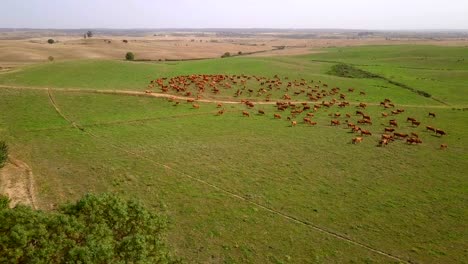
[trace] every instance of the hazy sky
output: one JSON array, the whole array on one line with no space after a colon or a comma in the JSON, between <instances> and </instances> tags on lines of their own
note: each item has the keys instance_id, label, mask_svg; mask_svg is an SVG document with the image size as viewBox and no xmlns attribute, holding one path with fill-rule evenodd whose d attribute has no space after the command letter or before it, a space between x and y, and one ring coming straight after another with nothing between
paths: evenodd
<instances>
[{"instance_id":1,"label":"hazy sky","mask_svg":"<svg viewBox=\"0 0 468 264\"><path fill-rule=\"evenodd\" d=\"M322 0L316 1L308 0L165 0L0 0L0 28L160 28L340 28L363 29L468 29L468 0Z\"/></svg>"}]
</instances>

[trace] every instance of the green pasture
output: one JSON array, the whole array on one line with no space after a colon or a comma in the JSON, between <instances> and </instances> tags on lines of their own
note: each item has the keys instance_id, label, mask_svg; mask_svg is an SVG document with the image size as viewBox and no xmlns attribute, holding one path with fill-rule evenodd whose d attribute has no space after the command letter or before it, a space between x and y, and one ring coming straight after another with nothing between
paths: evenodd
<instances>
[{"instance_id":1,"label":"green pasture","mask_svg":"<svg viewBox=\"0 0 468 264\"><path fill-rule=\"evenodd\" d=\"M466 135L468 124L466 87L468 64L454 59L466 57L466 48L410 46L329 49L326 53L298 57L250 58L245 57L185 62L139 63L112 61L69 61L30 66L20 71L0 75L0 84L12 86L51 87L50 91L0 88L0 135L9 145L11 154L29 164L34 174L39 207L47 211L68 200L76 200L86 193L112 192L127 198L137 198L150 208L165 213L171 222L167 239L175 254L190 263L399 263L395 259L377 252L383 252L408 262L427 263L460 263L468 259L467 246L468 142ZM226 114L219 116L216 103L200 103L200 110L181 100L179 106L162 98L64 91L60 88L98 89L144 91L151 79L198 73L245 74L271 77L276 74L294 79L304 78L340 87L352 105L345 108L319 108L312 119L318 123L315 127L302 123L305 113L292 118L299 123L294 128L286 118L290 111L279 112L271 105L256 105L253 110L239 104L223 104ZM338 62L343 62L413 87L428 81L423 78L438 78L443 85L422 87L446 104L424 97L380 79L345 78L328 75L329 68ZM350 143L355 135L346 126L346 121L357 123L355 103L371 103L364 111L372 117L373 124L360 126L374 133L357 146ZM420 134L423 144L409 145L403 140L397 140L384 147L376 146L389 119L397 119L399 132ZM377 105L385 98L390 98L404 113L387 117L380 115L392 111ZM220 95L206 95L206 98L237 100L230 91L223 90ZM448 134L441 137L425 130L426 125L443 129ZM341 126L330 126L333 113L341 113ZM413 127L405 119L410 116L422 122L419 127ZM50 96L62 113L74 126L55 111ZM426 57L433 64L418 63L417 57ZM276 100L284 93L278 90L272 98ZM355 93L347 93L347 87L356 87ZM274 119L273 114L282 114L282 120ZM242 117L242 111L248 111L251 117ZM442 143L449 144L446 150L439 149ZM256 114L258 109L265 110L265 115ZM429 117L428 112L436 112L436 118ZM405 71L402 67L419 68Z\"/></svg>"}]
</instances>

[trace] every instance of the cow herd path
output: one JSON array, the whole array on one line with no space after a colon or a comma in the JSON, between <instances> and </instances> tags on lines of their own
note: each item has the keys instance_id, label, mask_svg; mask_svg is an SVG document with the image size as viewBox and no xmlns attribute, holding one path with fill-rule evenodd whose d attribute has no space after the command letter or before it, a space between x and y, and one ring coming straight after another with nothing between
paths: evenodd
<instances>
[{"instance_id":1,"label":"cow herd path","mask_svg":"<svg viewBox=\"0 0 468 264\"><path fill-rule=\"evenodd\" d=\"M112 95L133 96L139 96L171 99L178 100L184 100L193 99L197 102L204 103L211 103L234 104L244 104L240 100L236 101L226 99L204 98L198 99L191 97L181 96L164 93L154 93L156 92L149 93L137 91L127 90L106 90L94 89L72 88L54 88L42 87L20 86L0 85L1 89L31 90L49 91L50 90L63 92L76 93L108 94ZM449 109L451 108L468 108L468 106L461 106L439 105L420 105L398 104L400 107L419 108ZM275 105L277 101L272 101L268 102L264 101L257 101L250 99L253 103L260 105ZM296 103L301 103L305 102L312 103L309 101L289 101L287 102ZM366 103L367 105L374 106L379 106L379 103ZM360 103L350 103L350 105L357 105Z\"/></svg>"}]
</instances>

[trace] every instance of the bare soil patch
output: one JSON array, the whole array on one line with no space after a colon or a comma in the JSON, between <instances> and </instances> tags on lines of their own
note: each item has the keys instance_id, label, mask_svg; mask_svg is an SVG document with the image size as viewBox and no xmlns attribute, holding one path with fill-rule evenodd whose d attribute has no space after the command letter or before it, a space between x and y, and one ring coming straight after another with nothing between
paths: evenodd
<instances>
[{"instance_id":1,"label":"bare soil patch","mask_svg":"<svg viewBox=\"0 0 468 264\"><path fill-rule=\"evenodd\" d=\"M32 171L28 165L22 161L13 158L9 158L8 162L5 165L0 171L0 176L1 182L0 189L0 193L7 195L11 199L10 206L13 207L19 204L28 205L35 209L36 207L35 203L34 188L33 176Z\"/></svg>"}]
</instances>

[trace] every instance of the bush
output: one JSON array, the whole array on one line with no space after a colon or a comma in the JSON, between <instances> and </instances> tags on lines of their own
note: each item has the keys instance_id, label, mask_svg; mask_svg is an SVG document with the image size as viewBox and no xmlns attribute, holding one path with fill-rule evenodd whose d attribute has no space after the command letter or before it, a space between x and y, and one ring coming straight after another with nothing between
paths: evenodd
<instances>
[{"instance_id":1,"label":"bush","mask_svg":"<svg viewBox=\"0 0 468 264\"><path fill-rule=\"evenodd\" d=\"M18 263L63 263L67 262L80 263L174 263L163 240L163 235L167 222L165 218L149 211L136 201L125 201L113 195L107 194L99 196L88 195L74 204L63 205L57 212L34 211L29 207L19 205L12 209L8 208L8 198L0 197L0 263L9 263L13 260Z\"/></svg>"},{"instance_id":2,"label":"bush","mask_svg":"<svg viewBox=\"0 0 468 264\"><path fill-rule=\"evenodd\" d=\"M242 55L242 51L240 51L239 50L238 55Z\"/></svg>"},{"instance_id":3,"label":"bush","mask_svg":"<svg viewBox=\"0 0 468 264\"><path fill-rule=\"evenodd\" d=\"M50 44L54 44L55 42L55 40L53 39L48 39L47 43L48 42Z\"/></svg>"},{"instance_id":4,"label":"bush","mask_svg":"<svg viewBox=\"0 0 468 264\"><path fill-rule=\"evenodd\" d=\"M124 40L126 39L122 40L123 43L128 43L128 40Z\"/></svg>"},{"instance_id":5,"label":"bush","mask_svg":"<svg viewBox=\"0 0 468 264\"><path fill-rule=\"evenodd\" d=\"M133 61L135 58L134 53L130 52L127 52L125 58L127 59L125 60Z\"/></svg>"},{"instance_id":6,"label":"bush","mask_svg":"<svg viewBox=\"0 0 468 264\"><path fill-rule=\"evenodd\" d=\"M6 161L8 157L8 148L7 144L3 141L0 141L0 168L2 168L5 164Z\"/></svg>"},{"instance_id":7,"label":"bush","mask_svg":"<svg viewBox=\"0 0 468 264\"><path fill-rule=\"evenodd\" d=\"M223 58L229 57L232 55L228 52L226 52L220 57Z\"/></svg>"},{"instance_id":8,"label":"bush","mask_svg":"<svg viewBox=\"0 0 468 264\"><path fill-rule=\"evenodd\" d=\"M48 59L50 62L54 61L54 57L53 56L49 56Z\"/></svg>"}]
</instances>

